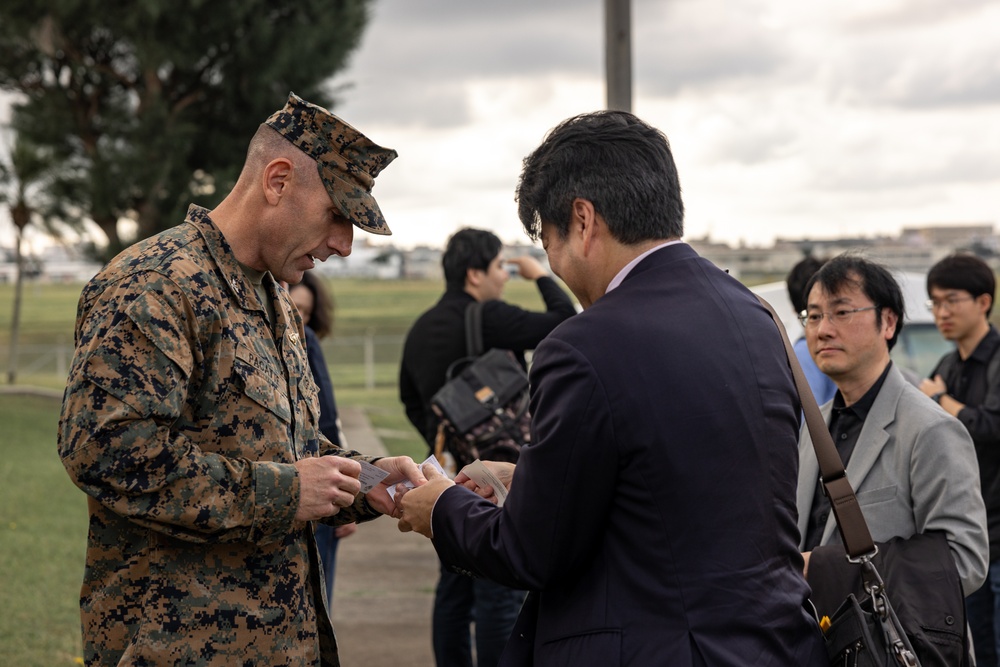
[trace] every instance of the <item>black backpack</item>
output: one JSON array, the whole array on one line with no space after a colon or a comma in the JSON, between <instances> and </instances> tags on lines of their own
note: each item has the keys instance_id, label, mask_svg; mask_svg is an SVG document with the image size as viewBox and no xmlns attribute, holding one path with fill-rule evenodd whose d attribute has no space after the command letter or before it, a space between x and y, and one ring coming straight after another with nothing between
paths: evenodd
<instances>
[{"instance_id":1,"label":"black backpack","mask_svg":"<svg viewBox=\"0 0 1000 667\"><path fill-rule=\"evenodd\" d=\"M492 349L483 353L482 322L482 303L476 302L469 305L465 313L467 356L453 362L447 369L445 385L431 398L431 408L440 420L435 446L435 454L447 471L449 467L448 456L454 460L454 474L476 459L516 463L521 447L530 443L530 415L528 409L529 396L527 375L511 351Z\"/></svg>"}]
</instances>

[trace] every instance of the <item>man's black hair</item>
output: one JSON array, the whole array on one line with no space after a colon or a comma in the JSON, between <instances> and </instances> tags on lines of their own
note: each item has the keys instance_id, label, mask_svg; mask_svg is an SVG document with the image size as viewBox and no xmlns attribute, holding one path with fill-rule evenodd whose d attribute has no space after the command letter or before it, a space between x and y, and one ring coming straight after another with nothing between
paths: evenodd
<instances>
[{"instance_id":1,"label":"man's black hair","mask_svg":"<svg viewBox=\"0 0 1000 667\"><path fill-rule=\"evenodd\" d=\"M789 297L796 315L806 309L806 294L805 287L809 280L823 265L825 261L809 255L795 265L790 271L786 279L786 284Z\"/></svg>"},{"instance_id":2,"label":"man's black hair","mask_svg":"<svg viewBox=\"0 0 1000 667\"><path fill-rule=\"evenodd\" d=\"M588 200L603 218L613 238L624 244L630 245L649 240L679 238L683 235L683 206L678 176L668 140L663 133L628 112L608 110L579 115L566 120L550 131L540 146L524 159L522 171L516 192L519 218L528 236L536 240L540 234L542 221L555 225L561 238L565 238L571 217L571 204L577 198Z\"/></svg>"},{"instance_id":3,"label":"man's black hair","mask_svg":"<svg viewBox=\"0 0 1000 667\"><path fill-rule=\"evenodd\" d=\"M463 289L465 285L466 276L469 269L487 270L490 264L499 254L502 249L502 243L496 235L489 231L470 228L464 228L455 233L449 240L442 258L442 263L447 287Z\"/></svg>"},{"instance_id":4,"label":"man's black hair","mask_svg":"<svg viewBox=\"0 0 1000 667\"><path fill-rule=\"evenodd\" d=\"M893 336L888 342L888 349L892 349L896 343L904 323L905 307L901 289L897 281L887 269L881 265L857 255L845 254L833 258L824 264L806 285L805 294L808 295L815 284L820 284L828 294L835 295L851 287L858 287L878 309L876 313L876 323L880 331L882 327L882 309L887 308L897 316L897 325Z\"/></svg>"},{"instance_id":5,"label":"man's black hair","mask_svg":"<svg viewBox=\"0 0 1000 667\"><path fill-rule=\"evenodd\" d=\"M991 298L990 306L985 316L989 317L993 305L992 301L995 297L996 279L993 270L981 259L974 255L966 253L956 253L941 260L932 267L927 276L927 289L929 297L932 288L947 290L961 290L969 292L974 299L983 294L989 294Z\"/></svg>"}]
</instances>

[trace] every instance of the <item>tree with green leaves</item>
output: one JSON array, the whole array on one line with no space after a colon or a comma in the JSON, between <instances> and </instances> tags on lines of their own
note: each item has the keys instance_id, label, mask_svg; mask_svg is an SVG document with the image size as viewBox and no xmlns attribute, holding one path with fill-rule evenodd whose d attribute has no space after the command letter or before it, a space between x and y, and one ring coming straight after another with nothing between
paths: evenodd
<instances>
[{"instance_id":1,"label":"tree with green leaves","mask_svg":"<svg viewBox=\"0 0 1000 667\"><path fill-rule=\"evenodd\" d=\"M54 236L60 236L60 225L72 225L79 222L79 212L68 203L79 195L74 189L79 183L71 162L61 159L50 149L33 145L29 140L19 137L13 141L6 152L6 157L0 156L0 204L6 205L15 230L15 284L8 359L8 385L16 382L21 309L26 265L23 249L23 239L26 228L33 222Z\"/></svg>"},{"instance_id":2,"label":"tree with green leaves","mask_svg":"<svg viewBox=\"0 0 1000 667\"><path fill-rule=\"evenodd\" d=\"M19 135L80 167L85 185L74 203L107 234L111 255L123 247L117 221L129 217L137 222L140 239L180 222L190 201L213 207L235 182L249 140L262 120L283 105L290 90L325 107L334 103L324 84L345 62L358 43L367 18L370 0L299 0L287 3L264 0L193 0L183 3L160 0L6 0L0 4L0 88L17 93L12 125Z\"/></svg>"}]
</instances>

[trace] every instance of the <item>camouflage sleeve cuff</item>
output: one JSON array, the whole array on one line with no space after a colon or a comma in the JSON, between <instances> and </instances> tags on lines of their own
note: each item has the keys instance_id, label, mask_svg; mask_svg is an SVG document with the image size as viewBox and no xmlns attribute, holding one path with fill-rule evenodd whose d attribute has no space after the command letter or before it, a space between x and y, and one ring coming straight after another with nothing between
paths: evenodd
<instances>
[{"instance_id":1,"label":"camouflage sleeve cuff","mask_svg":"<svg viewBox=\"0 0 1000 667\"><path fill-rule=\"evenodd\" d=\"M269 462L255 462L254 467L254 516L249 538L255 544L267 544L281 539L291 531L299 500L299 478L294 465Z\"/></svg>"},{"instance_id":2,"label":"camouflage sleeve cuff","mask_svg":"<svg viewBox=\"0 0 1000 667\"><path fill-rule=\"evenodd\" d=\"M382 516L382 513L371 506L365 495L360 495L360 501L356 505L359 511L358 523L363 523Z\"/></svg>"}]
</instances>

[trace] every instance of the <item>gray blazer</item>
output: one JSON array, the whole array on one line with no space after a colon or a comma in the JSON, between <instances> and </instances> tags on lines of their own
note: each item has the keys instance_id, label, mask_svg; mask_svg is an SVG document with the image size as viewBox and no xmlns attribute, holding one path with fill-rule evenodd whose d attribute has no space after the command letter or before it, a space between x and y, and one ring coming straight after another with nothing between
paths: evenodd
<instances>
[{"instance_id":1,"label":"gray blazer","mask_svg":"<svg viewBox=\"0 0 1000 667\"><path fill-rule=\"evenodd\" d=\"M893 537L907 537L928 531L941 531L947 537L966 596L978 589L985 580L989 554L985 508L981 494L977 459L971 438L963 425L906 381L898 369L892 367L867 417L846 470L874 540L882 543ZM804 536L819 476L818 464L807 428L803 425L800 435L797 501L800 535ZM835 518L831 511L820 544L840 543ZM832 400L821 409L828 423L832 407Z\"/></svg>"}]
</instances>

